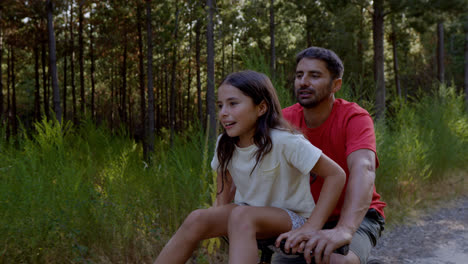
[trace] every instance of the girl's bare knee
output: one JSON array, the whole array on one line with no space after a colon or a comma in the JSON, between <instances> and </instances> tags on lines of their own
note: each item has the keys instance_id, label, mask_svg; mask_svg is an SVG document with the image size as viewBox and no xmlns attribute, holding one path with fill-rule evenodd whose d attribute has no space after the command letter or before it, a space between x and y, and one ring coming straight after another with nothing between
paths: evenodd
<instances>
[{"instance_id":1,"label":"girl's bare knee","mask_svg":"<svg viewBox=\"0 0 468 264\"><path fill-rule=\"evenodd\" d=\"M228 226L228 230L230 234L234 232L242 234L246 234L248 232L255 232L255 225L254 220L251 216L251 212L250 214L252 208L248 206L237 206L237 207L233 209L229 217Z\"/></svg>"},{"instance_id":2,"label":"girl's bare knee","mask_svg":"<svg viewBox=\"0 0 468 264\"><path fill-rule=\"evenodd\" d=\"M187 216L182 225L180 228L181 231L185 233L189 234L195 238L202 236L203 234L206 230L207 225L208 225L206 221L206 210L204 209L198 209L193 211Z\"/></svg>"}]
</instances>

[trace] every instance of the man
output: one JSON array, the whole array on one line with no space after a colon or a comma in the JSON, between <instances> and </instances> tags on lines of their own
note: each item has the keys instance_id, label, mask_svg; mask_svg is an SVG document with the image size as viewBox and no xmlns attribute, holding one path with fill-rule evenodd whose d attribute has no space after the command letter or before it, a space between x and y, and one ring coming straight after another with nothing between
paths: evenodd
<instances>
[{"instance_id":1,"label":"man","mask_svg":"<svg viewBox=\"0 0 468 264\"><path fill-rule=\"evenodd\" d=\"M380 236L384 223L384 215L383 210L385 203L380 200L380 195L376 193L374 184L375 172L378 163L373 122L368 112L357 105L341 99L335 99L334 94L340 90L342 83L342 77L344 68L341 60L333 51L317 47L310 47L297 54L296 59L295 93L298 103L283 110L284 117L304 134L308 140L341 166L346 171L347 181L337 206L323 229L302 235L286 245L286 249L291 248L292 252L314 250L316 263L366 263L371 250ZM320 177L311 175L311 191L315 201L318 200L323 182ZM304 263L303 260L287 258L276 254L272 263ZM345 244L350 244L350 252L345 256L337 254L331 254L333 250ZM288 235L281 235L277 241L281 239ZM307 257L305 261L309 262L311 258Z\"/></svg>"}]
</instances>

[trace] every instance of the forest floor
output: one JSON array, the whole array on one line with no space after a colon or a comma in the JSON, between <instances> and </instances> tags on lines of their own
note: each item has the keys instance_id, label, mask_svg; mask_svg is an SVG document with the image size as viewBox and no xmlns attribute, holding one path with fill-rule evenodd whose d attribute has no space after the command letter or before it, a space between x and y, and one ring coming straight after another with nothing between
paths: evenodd
<instances>
[{"instance_id":1,"label":"forest floor","mask_svg":"<svg viewBox=\"0 0 468 264\"><path fill-rule=\"evenodd\" d=\"M468 195L464 195L453 200L449 201L440 202L432 208L417 213L417 217L410 217L406 223L394 226L384 232L376 247L373 249L371 258L379 260L387 264L399 263L426 264L438 264L442 263L451 264L468 263Z\"/></svg>"}]
</instances>

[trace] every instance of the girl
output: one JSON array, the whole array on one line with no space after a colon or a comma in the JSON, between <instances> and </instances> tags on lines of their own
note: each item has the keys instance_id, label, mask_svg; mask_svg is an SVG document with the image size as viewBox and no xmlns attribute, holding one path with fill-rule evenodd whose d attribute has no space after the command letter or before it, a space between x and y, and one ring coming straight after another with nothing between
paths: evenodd
<instances>
[{"instance_id":1,"label":"girl","mask_svg":"<svg viewBox=\"0 0 468 264\"><path fill-rule=\"evenodd\" d=\"M244 71L231 74L224 80L218 90L218 117L224 129L218 140L215 154L210 166L218 172L218 194L215 203L211 208L194 210L187 218L156 259L155 264L184 263L189 259L199 241L214 237L229 236L229 263L234 264L256 263L258 258L256 239L270 238L292 230L288 235L288 241L301 233L320 230L335 207L345 182L345 172L300 134L295 134L283 118L278 98L270 80L263 74L252 71ZM315 206L309 187L309 178L311 172L324 177L324 184L320 198Z\"/></svg>"}]
</instances>

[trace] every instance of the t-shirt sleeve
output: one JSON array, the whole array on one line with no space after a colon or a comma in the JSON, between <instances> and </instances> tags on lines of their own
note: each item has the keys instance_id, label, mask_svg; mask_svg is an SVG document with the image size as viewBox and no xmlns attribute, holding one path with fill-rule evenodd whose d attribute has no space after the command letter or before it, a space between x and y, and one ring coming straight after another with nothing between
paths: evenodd
<instances>
[{"instance_id":1,"label":"t-shirt sleeve","mask_svg":"<svg viewBox=\"0 0 468 264\"><path fill-rule=\"evenodd\" d=\"M347 126L346 133L346 156L357 150L362 149L367 149L371 150L376 153L376 140L373 121L369 114L360 114L356 115L349 119ZM376 162L378 165L377 157L377 153L376 156Z\"/></svg>"},{"instance_id":2,"label":"t-shirt sleeve","mask_svg":"<svg viewBox=\"0 0 468 264\"><path fill-rule=\"evenodd\" d=\"M287 160L290 164L296 168L303 174L309 174L312 169L320 158L322 151L310 143L303 135L296 134L287 138L287 140L283 143L284 149L284 153Z\"/></svg>"},{"instance_id":3,"label":"t-shirt sleeve","mask_svg":"<svg viewBox=\"0 0 468 264\"><path fill-rule=\"evenodd\" d=\"M217 171L219 164L218 157L217 159L217 154L218 144L220 139L222 135L219 135L217 139L215 150L212 161L211 162L211 168L216 171Z\"/></svg>"}]
</instances>

